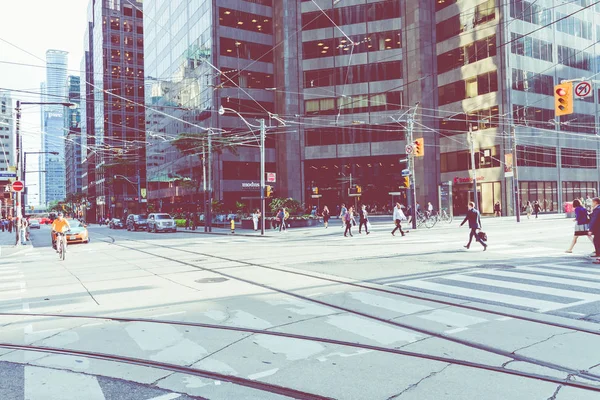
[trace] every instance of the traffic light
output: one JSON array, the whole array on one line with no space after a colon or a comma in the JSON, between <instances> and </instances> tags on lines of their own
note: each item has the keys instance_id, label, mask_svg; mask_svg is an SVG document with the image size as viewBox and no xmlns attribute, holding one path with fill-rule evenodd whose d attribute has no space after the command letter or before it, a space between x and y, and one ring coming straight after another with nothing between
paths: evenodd
<instances>
[{"instance_id":1,"label":"traffic light","mask_svg":"<svg viewBox=\"0 0 600 400\"><path fill-rule=\"evenodd\" d=\"M272 196L273 192L273 187L269 185L267 185L266 188L266 197L268 198Z\"/></svg>"},{"instance_id":2,"label":"traffic light","mask_svg":"<svg viewBox=\"0 0 600 400\"><path fill-rule=\"evenodd\" d=\"M554 86L555 110L555 116L559 116L571 114L573 113L573 82L568 82L567 83L563 83Z\"/></svg>"},{"instance_id":3,"label":"traffic light","mask_svg":"<svg viewBox=\"0 0 600 400\"><path fill-rule=\"evenodd\" d=\"M403 187L408 189L409 187L410 189L410 176L406 176L404 177L403 178Z\"/></svg>"},{"instance_id":4,"label":"traffic light","mask_svg":"<svg viewBox=\"0 0 600 400\"><path fill-rule=\"evenodd\" d=\"M319 188L317 187L312 187L312 194L314 195L318 195L319 193Z\"/></svg>"},{"instance_id":5,"label":"traffic light","mask_svg":"<svg viewBox=\"0 0 600 400\"><path fill-rule=\"evenodd\" d=\"M356 193L360 195L362 193L362 189L360 185L359 187L357 184L356 189Z\"/></svg>"},{"instance_id":6,"label":"traffic light","mask_svg":"<svg viewBox=\"0 0 600 400\"><path fill-rule=\"evenodd\" d=\"M416 139L413 144L414 146L414 155L417 157L423 157L424 155L424 139L422 138L418 138L420 139Z\"/></svg>"}]
</instances>

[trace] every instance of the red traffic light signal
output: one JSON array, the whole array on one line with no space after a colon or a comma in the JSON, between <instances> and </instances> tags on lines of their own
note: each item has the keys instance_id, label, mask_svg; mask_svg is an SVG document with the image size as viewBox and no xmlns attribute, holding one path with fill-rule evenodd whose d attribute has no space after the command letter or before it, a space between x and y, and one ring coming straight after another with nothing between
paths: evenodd
<instances>
[{"instance_id":1,"label":"red traffic light signal","mask_svg":"<svg viewBox=\"0 0 600 400\"><path fill-rule=\"evenodd\" d=\"M420 139L416 139L413 144L414 150L414 155L417 157L423 157L424 155L424 139L422 138L418 138Z\"/></svg>"},{"instance_id":2,"label":"red traffic light signal","mask_svg":"<svg viewBox=\"0 0 600 400\"><path fill-rule=\"evenodd\" d=\"M574 112L573 107L573 82L565 82L567 83L562 83L554 87L555 109L555 115L559 116L571 114Z\"/></svg>"}]
</instances>

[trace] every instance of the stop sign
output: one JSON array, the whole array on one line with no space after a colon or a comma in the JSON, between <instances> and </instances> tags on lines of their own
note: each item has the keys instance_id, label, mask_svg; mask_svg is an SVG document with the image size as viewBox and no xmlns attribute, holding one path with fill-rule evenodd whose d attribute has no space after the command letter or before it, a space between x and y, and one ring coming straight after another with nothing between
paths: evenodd
<instances>
[{"instance_id":1,"label":"stop sign","mask_svg":"<svg viewBox=\"0 0 600 400\"><path fill-rule=\"evenodd\" d=\"M16 192L19 192L23 190L24 189L24 185L22 181L14 181L12 185L12 190Z\"/></svg>"}]
</instances>

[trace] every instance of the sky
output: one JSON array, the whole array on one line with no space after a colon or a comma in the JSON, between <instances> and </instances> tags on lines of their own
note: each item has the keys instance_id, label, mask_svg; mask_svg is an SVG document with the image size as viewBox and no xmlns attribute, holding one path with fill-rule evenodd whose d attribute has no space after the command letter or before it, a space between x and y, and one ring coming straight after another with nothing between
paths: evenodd
<instances>
[{"instance_id":1,"label":"sky","mask_svg":"<svg viewBox=\"0 0 600 400\"><path fill-rule=\"evenodd\" d=\"M87 19L88 0L1 0L2 18L0 25L0 90L7 89L26 90L39 93L41 82L45 80L45 54L48 49L57 49L69 52L69 69L68 74L79 75L80 65L84 47L84 37ZM39 151L41 144L40 112L38 106L24 106L21 121L25 151ZM37 203L38 175L33 173L27 176L30 198L30 203ZM39 95L20 93L12 93L13 101L40 101ZM29 156L27 169L31 171L39 170L36 156ZM5 62L28 64L34 65L10 65ZM7 43L8 42L22 49L23 51Z\"/></svg>"}]
</instances>

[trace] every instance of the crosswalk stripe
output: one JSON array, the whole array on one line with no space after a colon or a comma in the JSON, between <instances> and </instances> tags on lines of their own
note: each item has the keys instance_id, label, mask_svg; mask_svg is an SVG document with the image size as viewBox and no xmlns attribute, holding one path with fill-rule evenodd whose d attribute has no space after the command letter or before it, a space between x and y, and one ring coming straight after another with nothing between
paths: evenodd
<instances>
[{"instance_id":1,"label":"crosswalk stripe","mask_svg":"<svg viewBox=\"0 0 600 400\"><path fill-rule=\"evenodd\" d=\"M485 271L485 275L492 275L501 277L505 277L517 279L526 279L551 283L555 283L572 286L576 286L600 290L600 286L598 283L594 283L567 277L562 278L540 275L531 271L524 271L525 267L512 270L495 270Z\"/></svg>"},{"instance_id":2,"label":"crosswalk stripe","mask_svg":"<svg viewBox=\"0 0 600 400\"><path fill-rule=\"evenodd\" d=\"M487 285L491 285L502 288L519 290L536 293L558 296L580 300L600 300L600 295L596 295L568 290L554 288L550 288L542 286L536 286L528 284L513 282L508 282L486 278L467 275L451 275L449 276L445 276L444 279L450 279L470 283Z\"/></svg>"},{"instance_id":3,"label":"crosswalk stripe","mask_svg":"<svg viewBox=\"0 0 600 400\"><path fill-rule=\"evenodd\" d=\"M561 303L521 297L510 295L484 291L473 289L464 288L424 281L406 281L394 286L408 286L441 293L473 298L519 306L532 308L540 310L557 308L565 306L565 304Z\"/></svg>"},{"instance_id":4,"label":"crosswalk stripe","mask_svg":"<svg viewBox=\"0 0 600 400\"><path fill-rule=\"evenodd\" d=\"M568 273L564 270L566 269L573 272L568 272L569 276L577 277L582 278L586 278L590 279L591 278L600 279L600 274L595 274L580 272L582 270L581 268L563 267L555 267L548 265L544 266L537 266L523 267L519 267L519 269L540 272L544 271L553 273L558 274L562 274L564 275Z\"/></svg>"}]
</instances>

